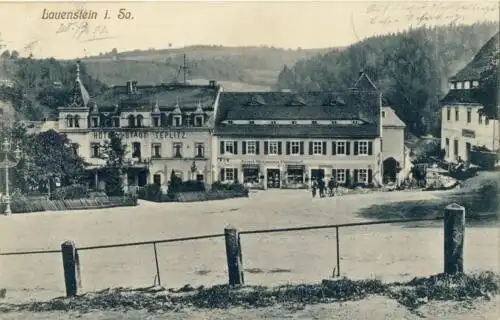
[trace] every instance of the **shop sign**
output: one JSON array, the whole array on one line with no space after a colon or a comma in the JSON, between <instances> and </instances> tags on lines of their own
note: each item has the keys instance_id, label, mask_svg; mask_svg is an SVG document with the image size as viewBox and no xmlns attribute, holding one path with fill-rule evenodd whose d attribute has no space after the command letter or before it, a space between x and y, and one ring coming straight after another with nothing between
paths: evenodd
<instances>
[{"instance_id":1,"label":"shop sign","mask_svg":"<svg viewBox=\"0 0 500 320\"><path fill-rule=\"evenodd\" d=\"M186 139L186 131L157 131L153 132L139 131L127 131L125 132L116 132L124 139L134 139L132 138L146 139L150 137L158 140L173 139ZM98 139L109 139L110 132L93 132L93 138L97 140Z\"/></svg>"}]
</instances>

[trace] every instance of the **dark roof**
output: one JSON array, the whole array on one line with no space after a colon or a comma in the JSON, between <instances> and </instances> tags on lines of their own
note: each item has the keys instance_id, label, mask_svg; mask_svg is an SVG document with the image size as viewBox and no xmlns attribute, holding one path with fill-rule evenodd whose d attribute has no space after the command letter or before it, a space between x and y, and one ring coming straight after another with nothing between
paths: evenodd
<instances>
[{"instance_id":1,"label":"dark roof","mask_svg":"<svg viewBox=\"0 0 500 320\"><path fill-rule=\"evenodd\" d=\"M461 70L454 76L450 77L449 81L479 80L482 72L486 70L489 66L491 60L495 57L498 59L499 52L500 32L494 35L478 52L472 60Z\"/></svg>"},{"instance_id":2,"label":"dark roof","mask_svg":"<svg viewBox=\"0 0 500 320\"><path fill-rule=\"evenodd\" d=\"M349 120L358 119L374 124L378 123L380 114L379 95L376 91L349 90L348 92L342 93L320 92L307 92L298 94L289 92L221 92L217 123L226 120Z\"/></svg>"},{"instance_id":3,"label":"dark roof","mask_svg":"<svg viewBox=\"0 0 500 320\"><path fill-rule=\"evenodd\" d=\"M127 111L131 110L142 111L153 111L157 103L161 112L172 111L176 108L177 104L182 111L195 111L199 105L205 110L213 110L213 106L219 90L220 86L203 85L165 84L153 86L136 86L136 92L129 94L126 86L116 86L107 90L102 94L92 99L92 102L97 104L101 112L117 112L116 107L118 105L120 111Z\"/></svg>"},{"instance_id":4,"label":"dark roof","mask_svg":"<svg viewBox=\"0 0 500 320\"><path fill-rule=\"evenodd\" d=\"M260 138L271 137L291 138L295 137L306 138L330 138L334 137L339 138L366 138L377 137L379 134L379 126L374 124L364 124L362 125L219 125L216 129L215 134L230 137L237 137Z\"/></svg>"},{"instance_id":5,"label":"dark roof","mask_svg":"<svg viewBox=\"0 0 500 320\"><path fill-rule=\"evenodd\" d=\"M450 90L447 94L441 101L442 105L457 104L461 103L468 104L479 104L478 96L481 92L477 89L453 89L455 90Z\"/></svg>"}]
</instances>

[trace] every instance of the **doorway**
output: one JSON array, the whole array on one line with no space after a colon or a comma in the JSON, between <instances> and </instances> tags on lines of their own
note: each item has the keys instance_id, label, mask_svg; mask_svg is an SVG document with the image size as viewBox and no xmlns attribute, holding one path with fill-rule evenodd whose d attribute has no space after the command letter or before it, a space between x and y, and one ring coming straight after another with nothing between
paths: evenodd
<instances>
[{"instance_id":1,"label":"doorway","mask_svg":"<svg viewBox=\"0 0 500 320\"><path fill-rule=\"evenodd\" d=\"M388 158L383 161L383 181L384 183L395 182L396 180L397 175L398 171L398 162L392 157Z\"/></svg>"},{"instance_id":2,"label":"doorway","mask_svg":"<svg viewBox=\"0 0 500 320\"><path fill-rule=\"evenodd\" d=\"M311 181L316 180L324 179L325 175L325 170L323 169L311 169Z\"/></svg>"},{"instance_id":3,"label":"doorway","mask_svg":"<svg viewBox=\"0 0 500 320\"><path fill-rule=\"evenodd\" d=\"M278 169L267 169L267 187L270 188L280 188L280 170Z\"/></svg>"}]
</instances>

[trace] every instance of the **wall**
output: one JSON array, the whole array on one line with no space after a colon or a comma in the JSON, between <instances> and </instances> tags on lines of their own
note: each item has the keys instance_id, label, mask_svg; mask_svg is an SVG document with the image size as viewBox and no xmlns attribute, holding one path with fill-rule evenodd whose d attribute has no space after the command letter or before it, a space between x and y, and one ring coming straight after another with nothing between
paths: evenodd
<instances>
[{"instance_id":1,"label":"wall","mask_svg":"<svg viewBox=\"0 0 500 320\"><path fill-rule=\"evenodd\" d=\"M456 105L451 106L451 115L450 120L447 120L447 106L443 107L441 115L442 119L441 140L441 148L446 150L446 138L449 138L449 151L446 152L445 161L455 162L457 159L454 155L454 140L458 139L458 156L467 161L466 143L469 143L473 146L486 146L489 150L498 149L500 143L499 134L499 124L498 120L491 120L486 125L485 116L481 117L481 124L480 121L480 116L478 112L480 107L476 106ZM471 109L471 123L467 122L467 109ZM474 133L474 136L463 136L464 129ZM459 121L455 120L455 110L459 109ZM496 136L495 142L493 137Z\"/></svg>"}]
</instances>

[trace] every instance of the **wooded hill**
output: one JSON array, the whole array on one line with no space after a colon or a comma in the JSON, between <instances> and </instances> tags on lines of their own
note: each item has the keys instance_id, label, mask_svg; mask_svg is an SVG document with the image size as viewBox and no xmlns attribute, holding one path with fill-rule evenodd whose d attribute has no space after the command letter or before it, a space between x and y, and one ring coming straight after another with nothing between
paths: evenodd
<instances>
[{"instance_id":1,"label":"wooded hill","mask_svg":"<svg viewBox=\"0 0 500 320\"><path fill-rule=\"evenodd\" d=\"M326 54L298 62L292 67L285 66L280 73L277 82L277 88L301 91L316 90L342 91L348 88L357 78L360 70L364 70L384 93L401 119L406 122L410 131L418 135L429 134L439 135L440 129L439 100L444 97L447 91L447 78L453 75L466 65L489 39L499 30L498 23L481 23L468 26L449 25L431 28L419 28L400 33L372 37L352 45L342 50L334 50Z\"/></svg>"}]
</instances>

